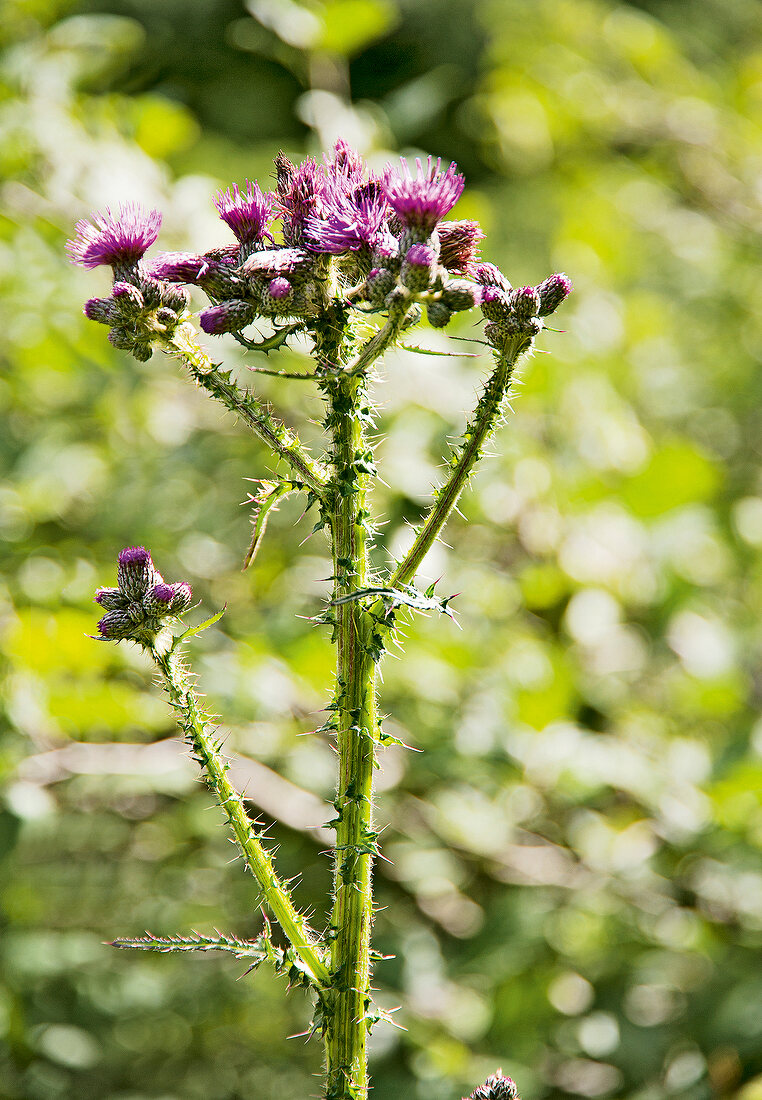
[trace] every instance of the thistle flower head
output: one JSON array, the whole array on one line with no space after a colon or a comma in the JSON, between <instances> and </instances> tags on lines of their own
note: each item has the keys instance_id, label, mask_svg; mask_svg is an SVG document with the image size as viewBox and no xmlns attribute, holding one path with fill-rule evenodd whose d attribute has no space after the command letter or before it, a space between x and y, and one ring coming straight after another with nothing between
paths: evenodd
<instances>
[{"instance_id":1,"label":"thistle flower head","mask_svg":"<svg viewBox=\"0 0 762 1100\"><path fill-rule=\"evenodd\" d=\"M238 184L233 183L227 190L218 192L214 201L220 216L231 229L240 242L248 244L260 241L266 234L276 196L269 192L262 192L257 183L246 180L244 192L240 190Z\"/></svg>"},{"instance_id":2,"label":"thistle flower head","mask_svg":"<svg viewBox=\"0 0 762 1100\"><path fill-rule=\"evenodd\" d=\"M148 267L148 272L157 279L174 283L195 283L199 275L208 264L207 258L201 255L185 252L167 252L159 255L152 260Z\"/></svg>"},{"instance_id":3,"label":"thistle flower head","mask_svg":"<svg viewBox=\"0 0 762 1100\"><path fill-rule=\"evenodd\" d=\"M107 207L102 213L96 213L91 220L83 219L76 223L76 236L67 242L66 249L71 262L88 269L103 265L119 268L136 264L157 239L161 223L161 215L157 210L144 211L140 205L131 202L120 205L117 214Z\"/></svg>"},{"instance_id":4,"label":"thistle flower head","mask_svg":"<svg viewBox=\"0 0 762 1100\"><path fill-rule=\"evenodd\" d=\"M572 282L565 273L558 273L550 276L536 287L540 299L539 316L545 316L554 312L569 295L572 290Z\"/></svg>"},{"instance_id":5,"label":"thistle flower head","mask_svg":"<svg viewBox=\"0 0 762 1100\"><path fill-rule=\"evenodd\" d=\"M306 221L312 215L322 213L322 198L326 185L326 178L322 167L317 164L313 158L307 158L296 167L287 162L288 170L284 167L278 169L278 203L282 216L283 236L287 245L295 245L301 242Z\"/></svg>"},{"instance_id":6,"label":"thistle flower head","mask_svg":"<svg viewBox=\"0 0 762 1100\"><path fill-rule=\"evenodd\" d=\"M122 593L130 599L141 599L151 585L159 582L163 579L156 573L150 554L143 546L126 547L118 554L118 586Z\"/></svg>"},{"instance_id":7,"label":"thistle flower head","mask_svg":"<svg viewBox=\"0 0 762 1100\"><path fill-rule=\"evenodd\" d=\"M210 335L220 335L224 333L240 331L254 320L257 314L256 308L252 303L241 300L233 299L205 309L199 315L200 324L203 331Z\"/></svg>"},{"instance_id":8,"label":"thistle flower head","mask_svg":"<svg viewBox=\"0 0 762 1100\"><path fill-rule=\"evenodd\" d=\"M361 154L354 150L346 140L340 137L335 143L332 156L325 156L326 173L329 178L337 178L342 177L350 183L355 184L362 183L365 167Z\"/></svg>"},{"instance_id":9,"label":"thistle flower head","mask_svg":"<svg viewBox=\"0 0 762 1100\"><path fill-rule=\"evenodd\" d=\"M440 264L448 270L462 274L471 274L476 263L479 251L479 242L485 237L478 222L471 220L441 221L437 228L440 244Z\"/></svg>"},{"instance_id":10,"label":"thistle flower head","mask_svg":"<svg viewBox=\"0 0 762 1100\"><path fill-rule=\"evenodd\" d=\"M451 163L445 171L441 170L441 159L434 161L430 156L425 165L417 158L414 173L405 158L401 158L401 170L395 170L392 165L387 166L382 185L388 202L403 225L407 228L430 233L455 205L462 193L464 185L464 177L458 173L456 164Z\"/></svg>"},{"instance_id":11,"label":"thistle flower head","mask_svg":"<svg viewBox=\"0 0 762 1100\"><path fill-rule=\"evenodd\" d=\"M361 182L347 191L345 178L328 182L321 197L321 213L309 215L305 220L304 231L304 244L313 251L337 254L348 251L355 251L365 246L372 250L384 235L389 214L385 192L377 181Z\"/></svg>"},{"instance_id":12,"label":"thistle flower head","mask_svg":"<svg viewBox=\"0 0 762 1100\"><path fill-rule=\"evenodd\" d=\"M479 1086L467 1100L519 1100L517 1087L512 1079L502 1075L502 1071L498 1070L496 1074L489 1077L483 1086Z\"/></svg>"}]
</instances>

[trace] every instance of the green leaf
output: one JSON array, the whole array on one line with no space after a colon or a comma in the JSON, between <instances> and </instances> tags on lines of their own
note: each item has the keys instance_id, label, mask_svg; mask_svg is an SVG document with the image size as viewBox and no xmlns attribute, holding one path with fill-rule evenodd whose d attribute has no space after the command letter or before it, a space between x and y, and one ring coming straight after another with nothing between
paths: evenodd
<instances>
[{"instance_id":1,"label":"green leaf","mask_svg":"<svg viewBox=\"0 0 762 1100\"><path fill-rule=\"evenodd\" d=\"M347 57L351 57L390 30L396 21L395 7L386 0L328 0L321 12L323 23L323 29L317 44L324 51Z\"/></svg>"},{"instance_id":2,"label":"green leaf","mask_svg":"<svg viewBox=\"0 0 762 1100\"><path fill-rule=\"evenodd\" d=\"M190 627L181 634L175 638L173 648L185 641L189 638L198 634L212 626L220 620L225 612L227 604L222 609L200 624L194 627Z\"/></svg>"}]
</instances>

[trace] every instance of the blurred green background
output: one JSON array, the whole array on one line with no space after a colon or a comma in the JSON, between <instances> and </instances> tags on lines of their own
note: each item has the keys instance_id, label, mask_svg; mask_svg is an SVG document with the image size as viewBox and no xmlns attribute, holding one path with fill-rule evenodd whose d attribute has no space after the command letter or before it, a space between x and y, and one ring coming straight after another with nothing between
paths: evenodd
<instances>
[{"instance_id":1,"label":"blurred green background","mask_svg":"<svg viewBox=\"0 0 762 1100\"><path fill-rule=\"evenodd\" d=\"M269 181L274 152L315 153L343 134L379 166L399 152L431 152L461 164L468 186L455 215L480 218L487 234L484 252L520 284L566 269L577 287L523 372L514 407L446 539L424 567L457 597L460 625L418 616L407 631L405 661L386 661L382 702L390 730L421 752L386 751L377 802L387 862L378 866L377 948L396 957L377 966L378 998L407 1030L379 1028L373 1039L374 1099L459 1100L499 1065L518 1080L523 1098L762 1099L762 725L758 718L762 637L762 395L759 243L762 224L762 7L754 0L477 0L124 0L5 0L0 17L0 287L2 295L0 486L2 703L0 1096L9 1100L298 1100L318 1094L319 1045L295 1038L310 1018L303 996L226 958L129 956L102 945L117 935L213 929L256 934L253 882L241 874L211 801L173 737L173 725L145 661L127 648L92 644L95 586L113 583L117 550L142 542L169 578L188 578L202 601L197 617L228 603L225 620L193 643L202 688L229 730L235 775L272 825L284 874L301 874L299 897L321 921L329 879L325 834L335 766L330 744L312 736L332 681L327 638L308 622L326 590L326 544L291 501L275 516L253 569L239 572L249 533L245 493L269 468L267 455L159 355L143 366L107 345L104 329L83 319L81 301L106 289L106 274L70 268L62 248L76 218L128 196L164 210L163 247L204 248L229 240L209 201L214 188L248 176ZM392 354L381 368L381 511L390 546L402 547L488 360ZM259 378L254 383L308 439L318 441L319 402L301 383ZM420 343L446 348L442 333L421 330ZM216 343L251 382L237 348ZM467 317L455 333L479 335Z\"/></svg>"}]
</instances>

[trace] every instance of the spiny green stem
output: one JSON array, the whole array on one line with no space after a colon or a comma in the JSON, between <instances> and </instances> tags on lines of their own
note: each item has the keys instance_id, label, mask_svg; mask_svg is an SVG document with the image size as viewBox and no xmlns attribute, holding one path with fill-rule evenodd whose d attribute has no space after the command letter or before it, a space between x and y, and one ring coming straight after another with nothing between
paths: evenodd
<instances>
[{"instance_id":1,"label":"spiny green stem","mask_svg":"<svg viewBox=\"0 0 762 1100\"><path fill-rule=\"evenodd\" d=\"M466 429L461 446L453 457L450 476L436 494L436 501L430 510L409 551L398 565L388 583L392 589L408 583L414 578L423 559L438 537L452 512L477 460L481 455L483 446L495 429L504 399L510 385L513 369L519 356L531 346L531 338L524 336L510 337L501 351L495 353L496 366L487 382L472 419Z\"/></svg>"},{"instance_id":2,"label":"spiny green stem","mask_svg":"<svg viewBox=\"0 0 762 1100\"><path fill-rule=\"evenodd\" d=\"M196 341L193 327L187 323L179 326L164 346L164 350L182 360L196 382L246 423L260 439L289 464L299 480L320 496L328 481L328 471L311 457L294 432L273 416L268 407L253 395L237 386L228 375L219 371L206 352Z\"/></svg>"},{"instance_id":3,"label":"spiny green stem","mask_svg":"<svg viewBox=\"0 0 762 1100\"><path fill-rule=\"evenodd\" d=\"M352 361L346 365L345 372L351 376L365 373L375 360L382 356L387 349L394 343L402 331L410 304L415 300L412 294L409 300L390 309L386 323L371 339L366 342Z\"/></svg>"},{"instance_id":4,"label":"spiny green stem","mask_svg":"<svg viewBox=\"0 0 762 1100\"><path fill-rule=\"evenodd\" d=\"M320 989L330 984L331 977L317 942L317 937L294 905L289 891L275 873L271 857L257 836L240 795L232 786L227 777L228 766L221 753L208 717L201 708L190 682L188 672L175 651L162 652L152 649L151 653L162 675L170 701L178 714L179 721L199 762L205 770L207 781L223 809L248 867L260 886L264 902L279 924L311 982Z\"/></svg>"},{"instance_id":5,"label":"spiny green stem","mask_svg":"<svg viewBox=\"0 0 762 1100\"><path fill-rule=\"evenodd\" d=\"M339 776L336 802L336 844L333 910L331 920L332 949L331 954L332 994L326 1037L327 1069L326 1100L366 1100L368 1083L366 1046L370 1000L370 939L372 912L371 874L376 845L372 824L374 752L377 727L374 665L369 646L371 619L359 602L349 600L336 606L337 679L335 721L339 758ZM330 490L330 524L333 540L335 599L368 585L368 551L369 535L367 497L373 466L365 432L369 412L365 404L365 376L336 371L326 376L323 385L328 401L327 427L331 430L334 473ZM343 348L335 343L335 328L316 333L320 360L340 365Z\"/></svg>"}]
</instances>

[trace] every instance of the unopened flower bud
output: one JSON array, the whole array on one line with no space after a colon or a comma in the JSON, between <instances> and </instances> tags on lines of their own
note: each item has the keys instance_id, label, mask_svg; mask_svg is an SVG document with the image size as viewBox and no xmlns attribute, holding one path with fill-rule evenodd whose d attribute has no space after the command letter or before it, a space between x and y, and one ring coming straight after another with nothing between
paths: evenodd
<instances>
[{"instance_id":1,"label":"unopened flower bud","mask_svg":"<svg viewBox=\"0 0 762 1100\"><path fill-rule=\"evenodd\" d=\"M488 320L499 323L505 320L510 312L508 293L499 287L489 283L482 291L480 304L482 312Z\"/></svg>"},{"instance_id":2,"label":"unopened flower bud","mask_svg":"<svg viewBox=\"0 0 762 1100\"><path fill-rule=\"evenodd\" d=\"M108 611L119 609L124 609L126 601L124 594L117 588L100 587L96 592L94 596L94 601Z\"/></svg>"},{"instance_id":3,"label":"unopened flower bud","mask_svg":"<svg viewBox=\"0 0 762 1100\"><path fill-rule=\"evenodd\" d=\"M179 314L185 311L189 305L190 297L189 293L184 287L173 285L167 285L162 291L162 300L165 306L170 309Z\"/></svg>"},{"instance_id":4,"label":"unopened flower bud","mask_svg":"<svg viewBox=\"0 0 762 1100\"><path fill-rule=\"evenodd\" d=\"M538 315L540 304L540 296L536 288L527 286L512 290L509 299L509 303L516 318L520 323Z\"/></svg>"},{"instance_id":5,"label":"unopened flower bud","mask_svg":"<svg viewBox=\"0 0 762 1100\"><path fill-rule=\"evenodd\" d=\"M479 304L481 297L481 288L470 283L452 280L446 286L442 294L442 300L453 312L470 309Z\"/></svg>"},{"instance_id":6,"label":"unopened flower bud","mask_svg":"<svg viewBox=\"0 0 762 1100\"><path fill-rule=\"evenodd\" d=\"M145 341L137 341L133 346L131 350L133 357L142 363L147 361L153 356L153 349L149 343Z\"/></svg>"},{"instance_id":7,"label":"unopened flower bud","mask_svg":"<svg viewBox=\"0 0 762 1100\"><path fill-rule=\"evenodd\" d=\"M125 611L117 610L111 610L98 621L98 628L102 637L111 640L119 640L131 637L135 630L135 625L131 618Z\"/></svg>"},{"instance_id":8,"label":"unopened flower bud","mask_svg":"<svg viewBox=\"0 0 762 1100\"><path fill-rule=\"evenodd\" d=\"M436 253L429 245L421 243L415 243L407 251L400 270L400 278L403 285L408 289L417 293L426 290L429 285L433 266L436 262Z\"/></svg>"},{"instance_id":9,"label":"unopened flower bud","mask_svg":"<svg viewBox=\"0 0 762 1100\"><path fill-rule=\"evenodd\" d=\"M386 267L371 269L365 284L365 292L372 305L379 307L383 305L388 295L396 285L396 275Z\"/></svg>"},{"instance_id":10,"label":"unopened flower bud","mask_svg":"<svg viewBox=\"0 0 762 1100\"><path fill-rule=\"evenodd\" d=\"M504 275L495 265L488 263L481 263L476 265L473 270L475 278L480 285L497 287L504 291L511 291L511 284Z\"/></svg>"},{"instance_id":11,"label":"unopened flower bud","mask_svg":"<svg viewBox=\"0 0 762 1100\"><path fill-rule=\"evenodd\" d=\"M501 1070L498 1073L489 1077L483 1086L478 1086L467 1100L519 1100L517 1087L511 1078L503 1076Z\"/></svg>"},{"instance_id":12,"label":"unopened flower bud","mask_svg":"<svg viewBox=\"0 0 762 1100\"><path fill-rule=\"evenodd\" d=\"M120 350L131 350L134 346L136 337L134 332L130 332L122 326L115 326L108 332L108 339L113 346Z\"/></svg>"},{"instance_id":13,"label":"unopened flower bud","mask_svg":"<svg viewBox=\"0 0 762 1100\"><path fill-rule=\"evenodd\" d=\"M445 327L450 321L452 314L452 309L441 300L427 303L427 318L432 327L439 328Z\"/></svg>"},{"instance_id":14,"label":"unopened flower bud","mask_svg":"<svg viewBox=\"0 0 762 1100\"><path fill-rule=\"evenodd\" d=\"M292 291L292 284L282 275L271 280L268 288L268 292L271 297L279 301L288 298Z\"/></svg>"},{"instance_id":15,"label":"unopened flower bud","mask_svg":"<svg viewBox=\"0 0 762 1100\"><path fill-rule=\"evenodd\" d=\"M572 282L564 273L558 273L550 276L536 287L540 301L539 316L545 316L553 313L572 291Z\"/></svg>"},{"instance_id":16,"label":"unopened flower bud","mask_svg":"<svg viewBox=\"0 0 762 1100\"><path fill-rule=\"evenodd\" d=\"M118 554L118 566L117 577L119 589L129 598L135 600L141 600L150 586L162 582L154 568L150 553L143 547L126 547Z\"/></svg>"},{"instance_id":17,"label":"unopened flower bud","mask_svg":"<svg viewBox=\"0 0 762 1100\"><path fill-rule=\"evenodd\" d=\"M252 303L234 299L203 310L199 316L201 328L209 335L220 335L224 333L240 331L253 321L257 315L257 309Z\"/></svg>"},{"instance_id":18,"label":"unopened flower bud","mask_svg":"<svg viewBox=\"0 0 762 1100\"><path fill-rule=\"evenodd\" d=\"M118 307L112 298L93 298L86 301L83 310L85 316L89 319L99 323L111 325L120 318L120 312Z\"/></svg>"},{"instance_id":19,"label":"unopened flower bud","mask_svg":"<svg viewBox=\"0 0 762 1100\"><path fill-rule=\"evenodd\" d=\"M145 303L143 294L139 288L130 283L120 281L113 284L112 295L115 301L123 308L133 312L138 312L144 308Z\"/></svg>"}]
</instances>

